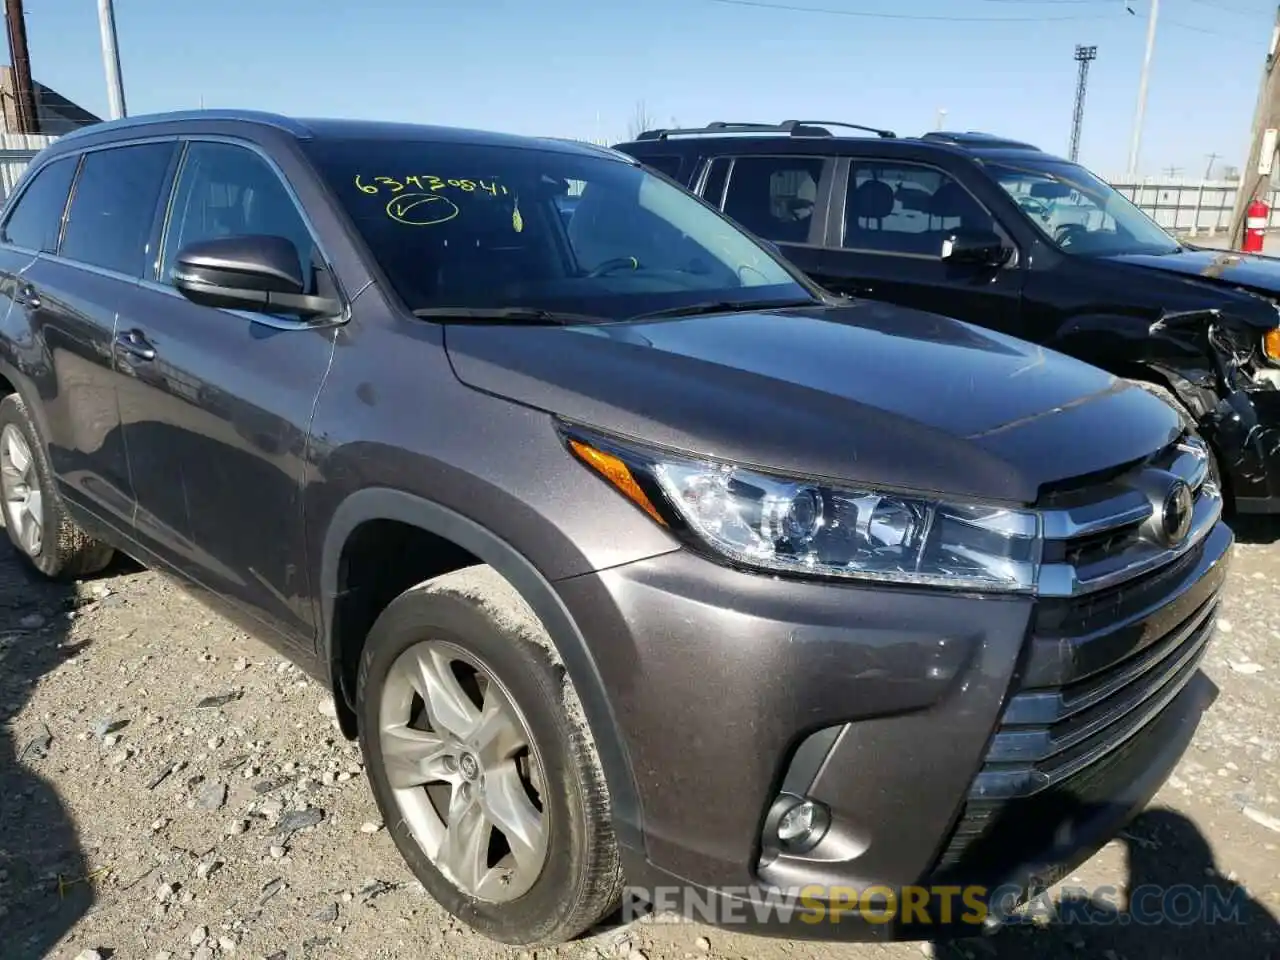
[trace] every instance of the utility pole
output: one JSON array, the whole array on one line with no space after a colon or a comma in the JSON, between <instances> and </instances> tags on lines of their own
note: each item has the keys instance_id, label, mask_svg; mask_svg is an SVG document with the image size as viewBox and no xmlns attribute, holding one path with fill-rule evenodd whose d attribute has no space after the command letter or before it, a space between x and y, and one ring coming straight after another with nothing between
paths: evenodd
<instances>
[{"instance_id":1,"label":"utility pole","mask_svg":"<svg viewBox=\"0 0 1280 960\"><path fill-rule=\"evenodd\" d=\"M119 119L127 116L124 94L121 66L118 52L116 30L112 0L99 0L98 6L104 63L108 88L111 119Z\"/></svg>"},{"instance_id":2,"label":"utility pole","mask_svg":"<svg viewBox=\"0 0 1280 960\"><path fill-rule=\"evenodd\" d=\"M1139 95L1132 136L1128 167L1128 179L1136 180L1137 170L1149 81L1150 70L1154 47L1159 6L1159 0L1150 0L1147 37L1139 85Z\"/></svg>"},{"instance_id":3,"label":"utility pole","mask_svg":"<svg viewBox=\"0 0 1280 960\"><path fill-rule=\"evenodd\" d=\"M1241 175L1227 239L1230 246L1238 248L1242 242L1247 208L1271 181L1271 170L1277 146L1277 132L1280 128L1280 70L1275 69L1278 45L1280 45L1280 7L1278 5L1275 24L1264 62L1264 69L1252 125L1249 152Z\"/></svg>"},{"instance_id":4,"label":"utility pole","mask_svg":"<svg viewBox=\"0 0 1280 960\"><path fill-rule=\"evenodd\" d=\"M1215 153L1210 153L1207 157L1208 162L1204 179L1208 180L1212 178L1212 172L1216 160L1221 156Z\"/></svg>"},{"instance_id":5,"label":"utility pole","mask_svg":"<svg viewBox=\"0 0 1280 960\"><path fill-rule=\"evenodd\" d=\"M29 134L38 133L39 127L25 26L25 17L22 0L5 0L5 13L15 99L18 132Z\"/></svg>"},{"instance_id":6,"label":"utility pole","mask_svg":"<svg viewBox=\"0 0 1280 960\"><path fill-rule=\"evenodd\" d=\"M1074 162L1078 160L1079 149L1089 68L1090 64L1097 57L1097 47L1076 45L1074 59L1079 63L1078 76L1069 152L1069 159Z\"/></svg>"},{"instance_id":7,"label":"utility pole","mask_svg":"<svg viewBox=\"0 0 1280 960\"><path fill-rule=\"evenodd\" d=\"M946 119L948 112L946 108L938 108L936 118L935 129L941 132L944 128Z\"/></svg>"},{"instance_id":8,"label":"utility pole","mask_svg":"<svg viewBox=\"0 0 1280 960\"><path fill-rule=\"evenodd\" d=\"M1177 177L1182 172L1182 168L1174 166L1171 166L1164 169L1164 173L1171 179Z\"/></svg>"}]
</instances>

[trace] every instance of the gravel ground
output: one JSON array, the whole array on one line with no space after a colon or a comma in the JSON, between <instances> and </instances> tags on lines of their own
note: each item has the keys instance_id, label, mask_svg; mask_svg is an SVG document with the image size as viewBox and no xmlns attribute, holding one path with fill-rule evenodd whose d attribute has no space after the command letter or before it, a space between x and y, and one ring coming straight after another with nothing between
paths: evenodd
<instances>
[{"instance_id":1,"label":"gravel ground","mask_svg":"<svg viewBox=\"0 0 1280 960\"><path fill-rule=\"evenodd\" d=\"M377 817L355 746L343 740L325 711L325 692L275 653L213 615L160 576L122 563L106 576L70 589L29 580L0 544L0 954L5 960L122 958L532 958L481 939L447 917L411 879ZM1172 957L1280 958L1280 547L1274 531L1261 531L1239 546L1222 620L1205 668L1223 691L1183 763L1146 815L1043 901L1061 903L1065 887L1112 886L1111 909L1097 925L1027 924L989 938L944 944L834 945L762 939L688 923L641 922L537 954L537 958L763 958L1084 957L1124 960ZM1212 885L1241 898L1237 923L1151 926L1126 922L1124 890L1146 883Z\"/></svg>"}]
</instances>

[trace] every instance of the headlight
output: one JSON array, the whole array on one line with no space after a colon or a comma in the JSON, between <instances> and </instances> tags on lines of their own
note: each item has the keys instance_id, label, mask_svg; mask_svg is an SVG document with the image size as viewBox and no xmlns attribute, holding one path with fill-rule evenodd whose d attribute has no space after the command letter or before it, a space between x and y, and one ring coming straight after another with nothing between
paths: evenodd
<instances>
[{"instance_id":1,"label":"headlight","mask_svg":"<svg viewBox=\"0 0 1280 960\"><path fill-rule=\"evenodd\" d=\"M748 567L793 574L884 581L986 591L1032 592L1042 550L1036 514L998 506L952 503L774 474L625 444L569 430L568 443L574 453L655 520L685 537L691 544Z\"/></svg>"}]
</instances>

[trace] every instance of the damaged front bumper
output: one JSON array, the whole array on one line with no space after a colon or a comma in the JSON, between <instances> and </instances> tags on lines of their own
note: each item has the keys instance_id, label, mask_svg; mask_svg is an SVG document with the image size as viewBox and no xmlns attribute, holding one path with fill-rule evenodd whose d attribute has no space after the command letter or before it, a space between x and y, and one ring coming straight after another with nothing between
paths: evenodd
<instances>
[{"instance_id":1,"label":"damaged front bumper","mask_svg":"<svg viewBox=\"0 0 1280 960\"><path fill-rule=\"evenodd\" d=\"M1256 341L1258 330L1236 330L1218 309L1166 312L1151 328L1149 332L1209 361L1205 364L1191 364L1195 369L1166 370L1175 392L1187 406L1218 456L1218 465L1236 514L1280 513L1280 370L1262 358Z\"/></svg>"}]
</instances>

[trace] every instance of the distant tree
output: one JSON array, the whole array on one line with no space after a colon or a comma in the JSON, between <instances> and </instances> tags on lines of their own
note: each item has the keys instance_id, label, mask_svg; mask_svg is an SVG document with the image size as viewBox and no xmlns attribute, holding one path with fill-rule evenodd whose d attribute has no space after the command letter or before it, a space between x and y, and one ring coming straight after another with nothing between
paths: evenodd
<instances>
[{"instance_id":1,"label":"distant tree","mask_svg":"<svg viewBox=\"0 0 1280 960\"><path fill-rule=\"evenodd\" d=\"M642 132L655 128L659 123L647 112L646 103L642 100L637 101L634 114L628 126L629 137L634 140Z\"/></svg>"}]
</instances>

